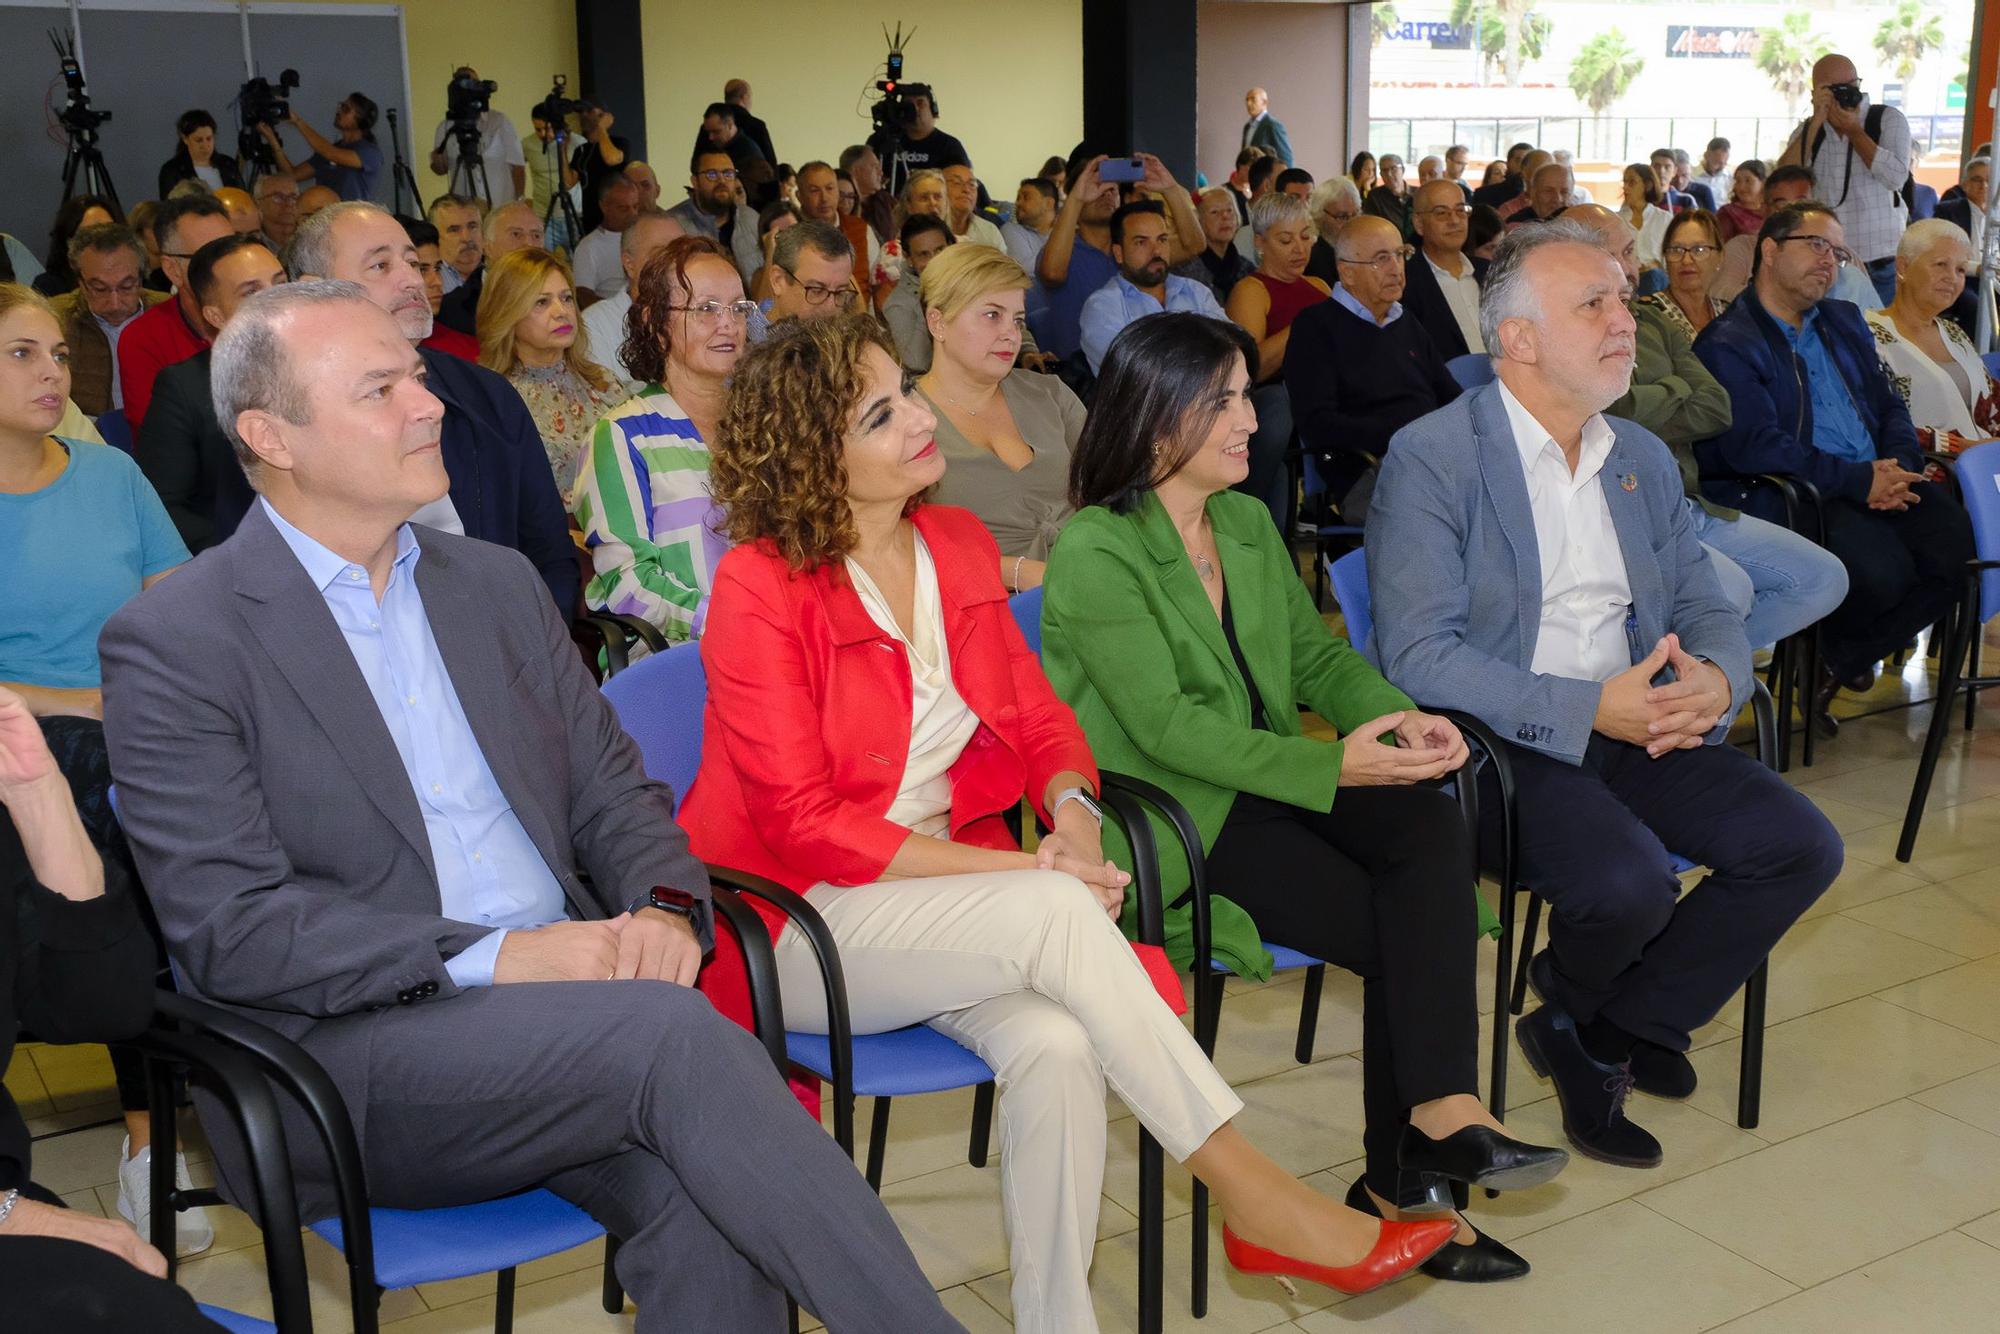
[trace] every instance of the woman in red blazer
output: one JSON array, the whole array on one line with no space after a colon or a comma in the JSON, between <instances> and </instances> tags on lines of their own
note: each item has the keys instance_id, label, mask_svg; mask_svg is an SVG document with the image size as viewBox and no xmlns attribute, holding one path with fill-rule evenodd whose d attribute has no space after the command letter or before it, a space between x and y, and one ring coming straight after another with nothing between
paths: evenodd
<instances>
[{"instance_id":1,"label":"woman in red blazer","mask_svg":"<svg viewBox=\"0 0 2000 1334\"><path fill-rule=\"evenodd\" d=\"M1115 923L1129 877L1102 857L1091 756L1072 714L1054 695L1007 608L994 542L970 512L920 503L942 472L931 413L911 394L879 325L863 316L786 325L739 363L711 464L711 485L735 547L718 565L702 650L709 686L702 764L682 816L703 859L764 875L806 895L838 941L857 1033L927 1023L974 1050L993 1067L1001 1093L1003 1195L1013 1247L1013 1313L1018 1330L1070 1334L1096 1329L1087 1284L1104 1161L1106 1079L1167 1150L1216 1191L1235 1237L1232 1258L1262 1272L1289 1272L1355 1292L1404 1274L1449 1240L1453 1222L1379 1223L1307 1188L1250 1145L1230 1121L1243 1107L1157 993ZM812 950L772 918L787 1024L824 1033L826 1015ZM1032 856L1017 849L1002 820L1026 795L1052 831Z\"/></svg>"}]
</instances>

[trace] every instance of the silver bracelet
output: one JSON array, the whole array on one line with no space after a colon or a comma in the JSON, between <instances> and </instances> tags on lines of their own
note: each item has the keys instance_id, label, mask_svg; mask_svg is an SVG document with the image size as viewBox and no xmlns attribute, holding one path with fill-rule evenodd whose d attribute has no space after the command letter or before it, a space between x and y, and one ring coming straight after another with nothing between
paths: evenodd
<instances>
[{"instance_id":1,"label":"silver bracelet","mask_svg":"<svg viewBox=\"0 0 2000 1334\"><path fill-rule=\"evenodd\" d=\"M1020 572L1025 556L1016 556L1015 561L1011 590L1018 593L1021 589L1020 584Z\"/></svg>"},{"instance_id":2,"label":"silver bracelet","mask_svg":"<svg viewBox=\"0 0 2000 1334\"><path fill-rule=\"evenodd\" d=\"M20 1191L16 1189L8 1189L0 1199L0 1226L3 1226L18 1202L20 1197Z\"/></svg>"}]
</instances>

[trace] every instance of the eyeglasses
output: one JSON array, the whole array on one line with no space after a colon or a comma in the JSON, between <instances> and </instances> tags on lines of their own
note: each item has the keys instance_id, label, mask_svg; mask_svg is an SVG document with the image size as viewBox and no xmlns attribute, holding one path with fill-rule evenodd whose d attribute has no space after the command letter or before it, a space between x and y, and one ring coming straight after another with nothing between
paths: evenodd
<instances>
[{"instance_id":1,"label":"eyeglasses","mask_svg":"<svg viewBox=\"0 0 2000 1334\"><path fill-rule=\"evenodd\" d=\"M93 280L85 280L81 285L88 294L95 297L128 296L138 291L141 282L135 278L113 285Z\"/></svg>"},{"instance_id":2,"label":"eyeglasses","mask_svg":"<svg viewBox=\"0 0 2000 1334\"><path fill-rule=\"evenodd\" d=\"M776 266L782 271L795 283L799 283L803 287L805 299L809 306L818 306L835 297L846 298L851 297L856 290L852 281L839 287L827 287L821 284L802 281L794 270L781 264Z\"/></svg>"},{"instance_id":3,"label":"eyeglasses","mask_svg":"<svg viewBox=\"0 0 2000 1334\"><path fill-rule=\"evenodd\" d=\"M1473 210L1471 205L1463 203L1452 205L1441 205L1417 211L1420 215L1440 220L1456 215L1469 215Z\"/></svg>"},{"instance_id":4,"label":"eyeglasses","mask_svg":"<svg viewBox=\"0 0 2000 1334\"><path fill-rule=\"evenodd\" d=\"M1703 243L1691 244L1674 244L1663 247L1662 254L1664 258L1674 260L1689 258L1700 260L1719 253L1719 247ZM1816 238L1790 238L1794 239L1818 239Z\"/></svg>"},{"instance_id":5,"label":"eyeglasses","mask_svg":"<svg viewBox=\"0 0 2000 1334\"><path fill-rule=\"evenodd\" d=\"M709 169L697 173L700 179L712 184L726 180L733 181L737 179L738 173L733 169Z\"/></svg>"},{"instance_id":6,"label":"eyeglasses","mask_svg":"<svg viewBox=\"0 0 2000 1334\"><path fill-rule=\"evenodd\" d=\"M1839 267L1845 268L1854 261L1853 253L1825 238L1816 236L1795 236L1777 238L1778 245L1795 242L1806 244L1817 257L1833 256Z\"/></svg>"},{"instance_id":7,"label":"eyeglasses","mask_svg":"<svg viewBox=\"0 0 2000 1334\"><path fill-rule=\"evenodd\" d=\"M1358 216L1358 212L1338 212L1328 209L1322 211L1322 218L1327 222L1343 226Z\"/></svg>"},{"instance_id":8,"label":"eyeglasses","mask_svg":"<svg viewBox=\"0 0 2000 1334\"><path fill-rule=\"evenodd\" d=\"M756 302L745 299L727 304L710 300L693 305L680 305L668 306L670 310L686 312L708 321L718 321L728 317L746 322L759 308Z\"/></svg>"},{"instance_id":9,"label":"eyeglasses","mask_svg":"<svg viewBox=\"0 0 2000 1334\"><path fill-rule=\"evenodd\" d=\"M1379 272L1388 272L1402 265L1415 255L1414 247L1405 245L1389 251L1385 251L1366 259L1350 259L1336 256L1336 262L1344 264L1351 264L1374 268Z\"/></svg>"}]
</instances>

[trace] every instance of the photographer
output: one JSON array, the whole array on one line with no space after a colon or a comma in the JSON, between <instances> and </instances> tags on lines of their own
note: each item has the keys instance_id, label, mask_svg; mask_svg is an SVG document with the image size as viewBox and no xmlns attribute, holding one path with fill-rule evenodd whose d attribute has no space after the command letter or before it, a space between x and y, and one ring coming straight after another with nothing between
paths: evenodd
<instances>
[{"instance_id":1,"label":"photographer","mask_svg":"<svg viewBox=\"0 0 2000 1334\"><path fill-rule=\"evenodd\" d=\"M494 87L480 79L472 66L462 66L454 71L447 102L454 110L439 122L428 164L434 175L454 177L459 155L459 137L455 131L459 110L477 106L478 152L484 171L487 206L495 208L527 193L527 159L523 143L511 120L486 102ZM470 189L459 192L456 179L452 186L458 193L474 193Z\"/></svg>"},{"instance_id":2,"label":"photographer","mask_svg":"<svg viewBox=\"0 0 2000 1334\"><path fill-rule=\"evenodd\" d=\"M352 92L335 108L334 124L339 141L328 140L287 106L286 122L299 132L314 152L307 161L295 165L289 160L277 131L268 121L259 120L258 129L271 148L279 170L301 181L310 179L335 191L342 200L372 199L374 183L382 164L382 151L372 134L379 113L375 102L359 92Z\"/></svg>"},{"instance_id":3,"label":"photographer","mask_svg":"<svg viewBox=\"0 0 2000 1334\"><path fill-rule=\"evenodd\" d=\"M1801 165L1812 171L1820 197L1831 205L1840 223L1847 247L1863 262L1884 306L1893 302L1895 293L1895 251L1910 217L1902 192L1911 175L1913 152L1909 126L1901 110L1871 104L1850 58L1830 53L1813 66L1813 110L1777 160L1778 165Z\"/></svg>"},{"instance_id":4,"label":"photographer","mask_svg":"<svg viewBox=\"0 0 2000 1334\"><path fill-rule=\"evenodd\" d=\"M537 105L531 113L531 133L521 140L528 185L525 193L538 219L548 217L557 190L570 191L578 184L579 176L568 155L568 146L574 132L568 126L568 109L553 99ZM552 220L550 244L568 248L577 238L559 234L564 221L559 211Z\"/></svg>"},{"instance_id":5,"label":"photographer","mask_svg":"<svg viewBox=\"0 0 2000 1334\"><path fill-rule=\"evenodd\" d=\"M237 162L232 156L216 153L216 121L208 111L197 108L183 112L176 121L177 146L174 156L161 166L158 175L158 196L163 200L175 185L184 180L198 179L212 192L226 187L240 188L243 184Z\"/></svg>"},{"instance_id":6,"label":"photographer","mask_svg":"<svg viewBox=\"0 0 2000 1334\"><path fill-rule=\"evenodd\" d=\"M962 143L949 133L936 129L937 109L930 86L920 83L902 84L895 104L885 110L896 117L892 129L877 130L867 141L886 167L888 189L898 191L911 172L927 169L941 170L952 165L970 166L970 158Z\"/></svg>"},{"instance_id":7,"label":"photographer","mask_svg":"<svg viewBox=\"0 0 2000 1334\"><path fill-rule=\"evenodd\" d=\"M578 101L576 114L583 141L573 152L571 164L583 187L579 223L586 233L598 226L601 216L598 203L600 184L606 176L622 173L630 143L624 138L610 133L616 118L609 109L591 101Z\"/></svg>"}]
</instances>

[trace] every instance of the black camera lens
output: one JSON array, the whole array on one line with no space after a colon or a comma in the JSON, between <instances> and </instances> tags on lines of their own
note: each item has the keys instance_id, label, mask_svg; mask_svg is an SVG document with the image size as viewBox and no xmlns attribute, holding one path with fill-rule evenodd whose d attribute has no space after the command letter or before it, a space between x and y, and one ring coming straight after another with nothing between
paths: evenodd
<instances>
[{"instance_id":1,"label":"black camera lens","mask_svg":"<svg viewBox=\"0 0 2000 1334\"><path fill-rule=\"evenodd\" d=\"M1858 83L1848 82L1829 86L1829 91L1834 101L1843 108L1851 110L1859 106L1863 99L1863 93Z\"/></svg>"}]
</instances>

